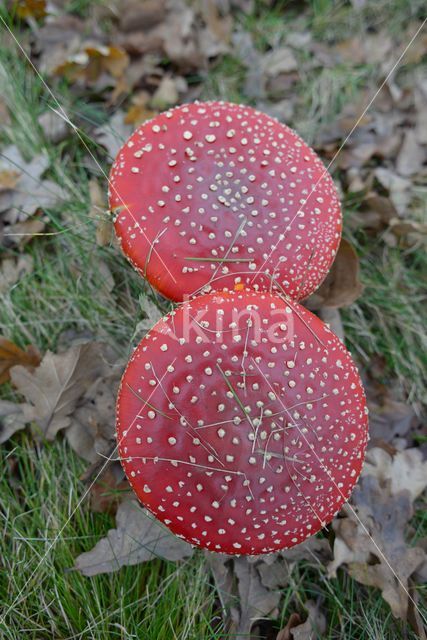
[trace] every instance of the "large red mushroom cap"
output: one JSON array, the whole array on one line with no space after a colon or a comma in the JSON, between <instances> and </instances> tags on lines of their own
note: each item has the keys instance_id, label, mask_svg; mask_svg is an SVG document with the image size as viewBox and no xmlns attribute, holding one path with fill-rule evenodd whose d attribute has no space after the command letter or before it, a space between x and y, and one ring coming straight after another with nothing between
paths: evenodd
<instances>
[{"instance_id":1,"label":"large red mushroom cap","mask_svg":"<svg viewBox=\"0 0 427 640\"><path fill-rule=\"evenodd\" d=\"M117 407L117 435L121 460L134 491L147 508L176 534L195 545L230 554L264 554L298 544L328 523L348 498L361 470L367 441L367 410L363 391L356 367L344 346L322 321L299 305L268 293L259 294L248 291L203 295L183 304L157 323L136 348L123 377Z\"/></svg>"},{"instance_id":2,"label":"large red mushroom cap","mask_svg":"<svg viewBox=\"0 0 427 640\"><path fill-rule=\"evenodd\" d=\"M334 183L318 156L294 131L273 118L250 107L221 102L186 104L161 114L140 126L119 151L110 175L110 206L115 216L115 228L124 252L136 269L167 298L178 301L201 291L232 290L237 282L260 291L275 289L283 291L294 299L304 299L320 285L333 261L341 237L341 212Z\"/></svg>"}]
</instances>

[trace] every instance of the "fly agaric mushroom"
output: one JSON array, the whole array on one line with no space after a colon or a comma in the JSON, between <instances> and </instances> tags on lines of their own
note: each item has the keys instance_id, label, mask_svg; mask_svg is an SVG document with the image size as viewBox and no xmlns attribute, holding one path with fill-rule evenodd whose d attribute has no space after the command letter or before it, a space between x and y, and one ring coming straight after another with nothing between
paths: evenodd
<instances>
[{"instance_id":1,"label":"fly agaric mushroom","mask_svg":"<svg viewBox=\"0 0 427 640\"><path fill-rule=\"evenodd\" d=\"M130 483L142 503L177 535L194 545L229 554L264 554L298 544L327 524L348 498L361 470L367 441L367 412L363 389L355 366L345 347L321 320L296 303L285 301L276 294L247 291L203 295L181 305L158 322L137 347L123 376L117 406L117 434L120 457Z\"/></svg>"},{"instance_id":2,"label":"fly agaric mushroom","mask_svg":"<svg viewBox=\"0 0 427 640\"><path fill-rule=\"evenodd\" d=\"M273 118L250 107L223 102L209 102L184 105L170 110L141 125L119 151L111 172L109 199L117 235L125 254L136 269L168 299L180 301L195 293L219 290L233 290L236 282L260 291L274 289L283 291L293 299L304 299L321 284L334 259L341 236L341 212L334 183L318 156L295 132Z\"/></svg>"}]
</instances>

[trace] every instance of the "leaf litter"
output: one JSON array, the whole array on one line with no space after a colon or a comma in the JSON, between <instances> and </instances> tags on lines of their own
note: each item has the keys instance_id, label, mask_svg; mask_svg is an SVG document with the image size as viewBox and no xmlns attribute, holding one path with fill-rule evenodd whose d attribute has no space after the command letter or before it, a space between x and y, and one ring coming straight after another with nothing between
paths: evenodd
<instances>
[{"instance_id":1,"label":"leaf litter","mask_svg":"<svg viewBox=\"0 0 427 640\"><path fill-rule=\"evenodd\" d=\"M268 45L260 46L235 13L235 8L251 14L253 2L208 0L188 5L181 0L111 2L109 7L93 5L86 19L65 12L61 3L23 0L17 9L32 31L28 47L37 66L52 80L66 79L74 94L103 101L112 117L102 123L84 128L112 158L134 127L153 116L157 111L199 96L203 79L222 55L235 54L243 65L243 92L255 105L285 121L304 124L304 102L296 89L301 76L344 64L352 68L377 61L380 77L385 78L384 60L390 57L396 44L385 32L348 38L330 46L317 41L309 31L292 30L283 38L267 33ZM367 380L372 438L361 480L350 502L333 522L334 538L318 536L293 549L263 558L249 559L206 554L206 563L214 578L227 631L237 637L249 637L260 619L278 617L282 589L291 584L293 573L300 562L327 567L329 579L344 569L359 583L377 588L396 617L422 627L408 592L416 599L415 585L427 577L426 545L413 541L410 522L427 477L424 449L413 445L420 418L415 409L393 391L378 395L371 380ZM76 568L86 575L95 575L160 557L179 562L192 556L194 549L171 534L130 497L119 462L115 461L114 408L123 362L97 341L91 340L55 353L47 352L42 359L9 343L11 358L3 357L0 344L0 376L9 376L21 403L0 400L0 442L4 442L30 423L35 436L51 440L62 433L76 453L90 464L84 478L87 482L100 474L90 492L90 508L116 515L116 526L91 550L76 558ZM427 78L420 68L410 89L395 75L386 82L370 111L359 117L371 94L362 91L362 101L348 100L339 114L314 131L314 144L326 161L331 160L357 121L357 127L336 159L340 187L344 195L358 194L359 204L345 220L348 229L374 234L384 245L410 248L424 243L427 230L417 211L415 187L426 179ZM0 159L0 242L6 251L0 262L0 292L6 292L33 270L33 260L24 247L44 230L48 220L43 212L66 198L61 188L46 176L50 159L43 153L27 160L13 144L3 149ZM352 245L344 239L333 269L320 289L306 302L345 340L339 309L353 303L362 294L358 258ZM321 601L309 599L302 605L293 599L286 626L278 633L277 640L321 638L328 625ZM103 188L94 176L89 182L90 216L96 225L94 241L103 248L111 244L112 231ZM46 140L58 144L72 132L65 121L49 110L37 119ZM144 295L141 304L145 317L137 324L132 341L144 334L160 316L158 306ZM427 41L419 39L406 64L416 64L426 55ZM10 126L10 112L0 98L0 119ZM99 26L104 21L113 26L107 35Z\"/></svg>"}]
</instances>

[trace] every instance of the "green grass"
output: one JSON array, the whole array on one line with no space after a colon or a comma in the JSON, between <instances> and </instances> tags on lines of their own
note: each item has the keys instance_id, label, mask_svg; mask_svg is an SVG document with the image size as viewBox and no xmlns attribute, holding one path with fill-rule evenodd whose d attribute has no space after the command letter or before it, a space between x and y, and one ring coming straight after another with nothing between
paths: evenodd
<instances>
[{"instance_id":1,"label":"green grass","mask_svg":"<svg viewBox=\"0 0 427 640\"><path fill-rule=\"evenodd\" d=\"M158 560L132 567L124 567L119 572L87 578L72 570L76 555L90 549L114 524L113 517L91 513L86 502L75 508L87 488L78 478L85 466L64 441L35 445L28 435L22 433L0 451L0 504L2 537L0 543L0 600L10 611L0 625L0 636L6 640L58 640L85 639L102 640L109 638L155 640L169 637L184 640L211 640L222 638L215 595L210 587L202 555L198 552L190 559L178 564ZM314 561L297 564L284 591L277 628L285 625L290 614L295 611L303 613L305 600L322 598L322 612L327 612L328 632L325 638L392 640L403 635L403 625L392 618L388 607L375 591L362 587L341 571L336 579L325 579L325 568ZM419 536L425 523L421 514L416 530ZM415 640L416 636L409 631L407 640Z\"/></svg>"},{"instance_id":2,"label":"green grass","mask_svg":"<svg viewBox=\"0 0 427 640\"><path fill-rule=\"evenodd\" d=\"M1 451L0 506L2 521L0 599L10 611L0 625L0 637L10 640L33 639L97 638L128 638L143 637L147 640L170 637L198 639L215 632L210 627L214 598L208 584L201 554L180 564L155 561L134 567L125 567L120 572L87 578L72 569L75 557L80 553L87 550L115 524L110 516L91 513L87 506L74 510L86 488L78 479L85 466L70 450L64 441L35 446L28 436L22 434L9 449Z\"/></svg>"},{"instance_id":3,"label":"green grass","mask_svg":"<svg viewBox=\"0 0 427 640\"><path fill-rule=\"evenodd\" d=\"M109 516L91 513L86 501L73 513L86 488L78 479L85 466L62 440L37 445L22 432L0 450L0 503L2 518L0 600L12 609L0 628L0 636L10 640L141 638L145 640L168 638L207 640L221 637L221 627L212 626L217 609L200 554L179 565L157 561L88 579L71 570L76 555L91 548L115 522ZM49 175L68 191L66 203L48 211L47 237L33 239L23 250L34 258L34 271L0 297L0 331L21 345L32 343L42 350L56 348L64 331L89 334L110 341L124 357L128 355L137 323L142 319L145 295L152 295L114 247L98 247L95 238L95 222L89 218L88 182L93 176L102 180L102 172L89 158L84 144L74 135L56 147L46 142L36 120L53 100L17 51L0 49L0 83L12 114L12 124L0 132L0 145L17 144L27 158L44 151L52 159ZM426 402L425 327L427 323L427 305L421 292L427 271L427 257L421 252L388 247L379 236L374 238L359 232L350 236L361 258L361 274L365 289L360 299L343 313L348 345L365 368L377 353L386 358L385 381L397 378L413 403ZM394 640L405 632L376 591L361 587L342 571L336 580L326 581L324 567L303 563L295 567L289 586L284 590L278 626L285 625L291 612L302 611L306 599L321 597L328 622L327 639L355 640L360 638ZM363 31L367 24L388 25L395 34L400 20L406 24L419 14L423 3L416 1L373 2L356 14L349 2L315 0L307 17L302 16L293 3L283 2L270 11L259 1L256 16L240 17L243 27L250 29L260 53L283 42L288 31L312 28L314 36L328 42ZM378 79L378 69L363 64L356 69L341 65L300 76L294 126L310 141L316 128L333 121L345 103L356 99L365 85ZM54 88L61 103L83 131L84 139L104 171L108 171L110 161L105 151L91 139L92 127L108 120L108 113L100 103L86 103L75 97L64 82ZM202 97L248 102L242 92L246 69L233 55L226 55L205 78ZM417 539L425 534L427 521L420 508L413 521ZM74 0L68 4L73 11L85 14L90 4L85 0ZM426 198L420 188L418 211L425 214ZM64 530L50 551L49 545L63 526ZM5 396L13 393L6 384L1 390ZM344 206L348 217L355 203ZM408 630L406 638L415 640L415 635Z\"/></svg>"}]
</instances>

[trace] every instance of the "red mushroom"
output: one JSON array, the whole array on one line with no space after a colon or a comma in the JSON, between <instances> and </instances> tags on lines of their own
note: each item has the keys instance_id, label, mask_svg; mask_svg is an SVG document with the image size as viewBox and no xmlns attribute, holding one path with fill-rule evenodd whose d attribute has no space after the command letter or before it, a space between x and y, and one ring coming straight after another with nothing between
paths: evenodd
<instances>
[{"instance_id":1,"label":"red mushroom","mask_svg":"<svg viewBox=\"0 0 427 640\"><path fill-rule=\"evenodd\" d=\"M232 290L237 282L260 291L273 289L284 290L292 299L304 299L320 285L333 261L341 237L341 212L334 183L318 156L293 130L253 108L222 102L186 104L161 114L140 126L119 151L111 172L110 191L110 206L115 216L115 229L125 254L137 270L167 298L178 301L201 291Z\"/></svg>"},{"instance_id":2,"label":"red mushroom","mask_svg":"<svg viewBox=\"0 0 427 640\"><path fill-rule=\"evenodd\" d=\"M136 349L123 376L117 406L117 433L120 456L127 476L138 497L148 509L177 535L195 545L230 554L263 554L298 544L328 523L348 498L361 470L367 441L367 413L363 389L355 366L345 347L323 322L297 303L286 301L274 294L246 291L203 295L181 305L157 323Z\"/></svg>"}]
</instances>

